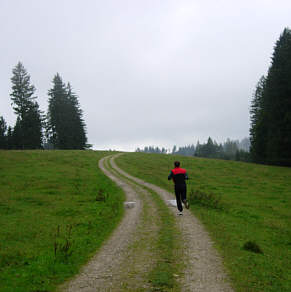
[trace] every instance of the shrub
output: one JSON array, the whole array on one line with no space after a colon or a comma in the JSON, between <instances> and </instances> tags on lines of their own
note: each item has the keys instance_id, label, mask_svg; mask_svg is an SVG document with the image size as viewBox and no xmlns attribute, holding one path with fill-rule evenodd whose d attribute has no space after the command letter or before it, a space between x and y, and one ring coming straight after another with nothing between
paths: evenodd
<instances>
[{"instance_id":1,"label":"shrub","mask_svg":"<svg viewBox=\"0 0 291 292\"><path fill-rule=\"evenodd\" d=\"M188 199L189 197L190 204L198 204L208 208L218 209L222 209L222 206L221 199L219 196L212 193L206 193L199 190L196 190L196 191L192 189L189 194Z\"/></svg>"},{"instance_id":2,"label":"shrub","mask_svg":"<svg viewBox=\"0 0 291 292\"><path fill-rule=\"evenodd\" d=\"M246 251L251 251L251 252L263 254L263 252L257 243L252 241L248 241L243 245L243 249L248 250Z\"/></svg>"},{"instance_id":3,"label":"shrub","mask_svg":"<svg viewBox=\"0 0 291 292\"><path fill-rule=\"evenodd\" d=\"M72 241L71 239L72 225L67 225L67 228L66 233L65 231L63 235L61 235L60 231L60 227L58 224L57 229L55 236L54 247L54 252L55 260L59 260L65 263L72 254Z\"/></svg>"},{"instance_id":4,"label":"shrub","mask_svg":"<svg viewBox=\"0 0 291 292\"><path fill-rule=\"evenodd\" d=\"M104 190L103 189L99 189L99 190L96 196L96 201L101 201L105 202L107 197L107 196Z\"/></svg>"}]
</instances>

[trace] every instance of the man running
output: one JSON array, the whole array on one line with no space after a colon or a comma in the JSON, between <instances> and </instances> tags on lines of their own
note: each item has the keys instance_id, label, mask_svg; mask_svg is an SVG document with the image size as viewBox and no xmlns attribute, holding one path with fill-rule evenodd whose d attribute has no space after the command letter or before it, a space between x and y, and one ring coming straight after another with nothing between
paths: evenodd
<instances>
[{"instance_id":1,"label":"man running","mask_svg":"<svg viewBox=\"0 0 291 292\"><path fill-rule=\"evenodd\" d=\"M168 180L169 180L173 179L175 188L175 193L176 197L177 207L179 211L178 215L183 215L182 211L183 211L182 201L185 207L185 208L189 209L189 204L186 198L186 184L185 180L188 180L188 176L186 170L181 168L180 167L180 162L175 160L174 164L175 168L171 170L170 175L169 173Z\"/></svg>"}]
</instances>

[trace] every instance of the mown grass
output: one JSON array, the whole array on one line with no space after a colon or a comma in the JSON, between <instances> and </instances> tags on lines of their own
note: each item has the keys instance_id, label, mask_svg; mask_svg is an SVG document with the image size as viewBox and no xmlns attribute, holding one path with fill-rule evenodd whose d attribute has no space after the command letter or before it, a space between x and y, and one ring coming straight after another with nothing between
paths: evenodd
<instances>
[{"instance_id":1,"label":"mown grass","mask_svg":"<svg viewBox=\"0 0 291 292\"><path fill-rule=\"evenodd\" d=\"M177 226L173 215L160 196L155 193L154 191L131 180L118 172L108 163L107 166L115 175L120 177L124 180L129 182L133 187L137 185L147 191L154 203L157 209L159 220L156 224L158 225L158 235L155 242L155 249L158 254L155 265L148 275L148 279L152 286L154 291L180 291L179 285L177 281L177 277L181 276L182 264L179 259L182 254L181 245L179 241L181 234Z\"/></svg>"},{"instance_id":2,"label":"mown grass","mask_svg":"<svg viewBox=\"0 0 291 292\"><path fill-rule=\"evenodd\" d=\"M158 209L158 213L161 221L159 230L159 234L157 240L157 248L159 251L159 257L157 261L156 265L149 275L149 280L152 284L156 291L179 291L179 285L175 276L181 276L182 264L179 260L182 253L181 248L179 241L180 234L174 220L173 214L170 213L169 208L165 204L163 200L155 193L151 189L145 188L150 194Z\"/></svg>"},{"instance_id":3,"label":"mown grass","mask_svg":"<svg viewBox=\"0 0 291 292\"><path fill-rule=\"evenodd\" d=\"M117 164L133 175L160 186L168 190L173 191L172 183L167 181L167 175L172 168L174 160L181 160L181 166L187 169L190 179L188 183L188 192L191 190L210 195L209 197L219 198L219 208L214 208L204 200L191 205L191 210L206 226L222 257L236 291L291 291L291 211L291 168L258 165L249 163L166 155L135 153L129 153L118 157ZM254 248L245 248L250 246L256 246L261 252L254 252Z\"/></svg>"},{"instance_id":4,"label":"mown grass","mask_svg":"<svg viewBox=\"0 0 291 292\"><path fill-rule=\"evenodd\" d=\"M124 195L122 191L104 175L98 167L98 160L109 152L81 151L0 151L0 291L54 291L57 285L78 272L81 265L85 263L112 231L122 217Z\"/></svg>"}]
</instances>

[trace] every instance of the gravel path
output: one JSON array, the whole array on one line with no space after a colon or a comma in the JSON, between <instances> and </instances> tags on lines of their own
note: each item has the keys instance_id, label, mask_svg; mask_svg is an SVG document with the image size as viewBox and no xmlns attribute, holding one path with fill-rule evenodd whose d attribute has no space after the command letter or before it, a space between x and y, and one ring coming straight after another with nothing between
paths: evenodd
<instances>
[{"instance_id":1,"label":"gravel path","mask_svg":"<svg viewBox=\"0 0 291 292\"><path fill-rule=\"evenodd\" d=\"M155 208L148 199L144 197L142 193L137 191L127 183L123 181L105 167L109 158L105 157L99 161L99 166L105 174L119 186L123 189L126 194L126 200L136 202L134 208L125 208L125 214L121 222L117 228L97 253L81 271L79 275L63 285L59 290L74 292L80 291L84 292L103 291L149 291L146 275L154 263L154 251L151 250L151 241L155 236L155 220L156 222ZM153 219L151 220L144 220L145 215ZM139 244L141 242L148 242L146 246Z\"/></svg>"},{"instance_id":2,"label":"gravel path","mask_svg":"<svg viewBox=\"0 0 291 292\"><path fill-rule=\"evenodd\" d=\"M59 290L73 292L80 291L84 292L103 291L152 291L147 279L148 273L155 264L156 252L153 248L156 237L158 217L156 208L144 187L151 189L161 196L165 202L173 198L172 194L156 186L143 181L128 174L119 168L114 161L120 154L110 157L105 157L99 161L99 166L104 173L126 192L126 200L136 202L134 208L126 209L124 217L117 228L96 254L75 278L61 286ZM233 291L228 282L221 263L221 259L214 248L208 235L201 224L187 209L182 216L176 216L177 209L170 207L176 217L177 224L181 231L181 244L183 248L183 254L180 260L184 263L185 269L182 277L178 280L181 286L181 291L229 292ZM134 186L118 176L114 171L108 167L109 162L115 171L135 182L139 186Z\"/></svg>"},{"instance_id":3,"label":"gravel path","mask_svg":"<svg viewBox=\"0 0 291 292\"><path fill-rule=\"evenodd\" d=\"M182 234L181 242L183 245L184 255L184 259L180 259L186 263L186 268L184 272L184 278L180 280L182 291L197 291L212 292L233 291L227 280L227 277L222 267L221 259L213 246L213 244L207 232L195 216L188 210L183 210L184 215L177 217L179 227ZM119 168L113 160L112 165L117 171L140 185L151 189L161 196L166 203L169 200L173 199L173 195L159 187L132 176ZM177 211L176 208L171 208L176 215ZM116 158L121 154L119 154L114 157Z\"/></svg>"}]
</instances>

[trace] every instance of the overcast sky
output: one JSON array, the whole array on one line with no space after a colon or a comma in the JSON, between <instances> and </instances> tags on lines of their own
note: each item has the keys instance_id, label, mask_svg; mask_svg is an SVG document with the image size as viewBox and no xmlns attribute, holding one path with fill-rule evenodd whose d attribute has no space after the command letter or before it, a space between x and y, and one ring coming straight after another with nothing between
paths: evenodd
<instances>
[{"instance_id":1,"label":"overcast sky","mask_svg":"<svg viewBox=\"0 0 291 292\"><path fill-rule=\"evenodd\" d=\"M249 110L252 93L259 78L267 72L275 43L285 26L291 27L291 0L247 0L243 1L225 0L108 0L104 1L94 0L0 0L0 113L11 126L15 123L15 117L10 102L12 68L21 60L30 75L42 110L47 110L47 91L52 85L53 76L58 72L65 82L70 82L79 98L87 126L89 142L97 149L134 150L137 146L153 145L169 147L205 141L209 135L220 143L227 138L240 139L249 135Z\"/></svg>"}]
</instances>

